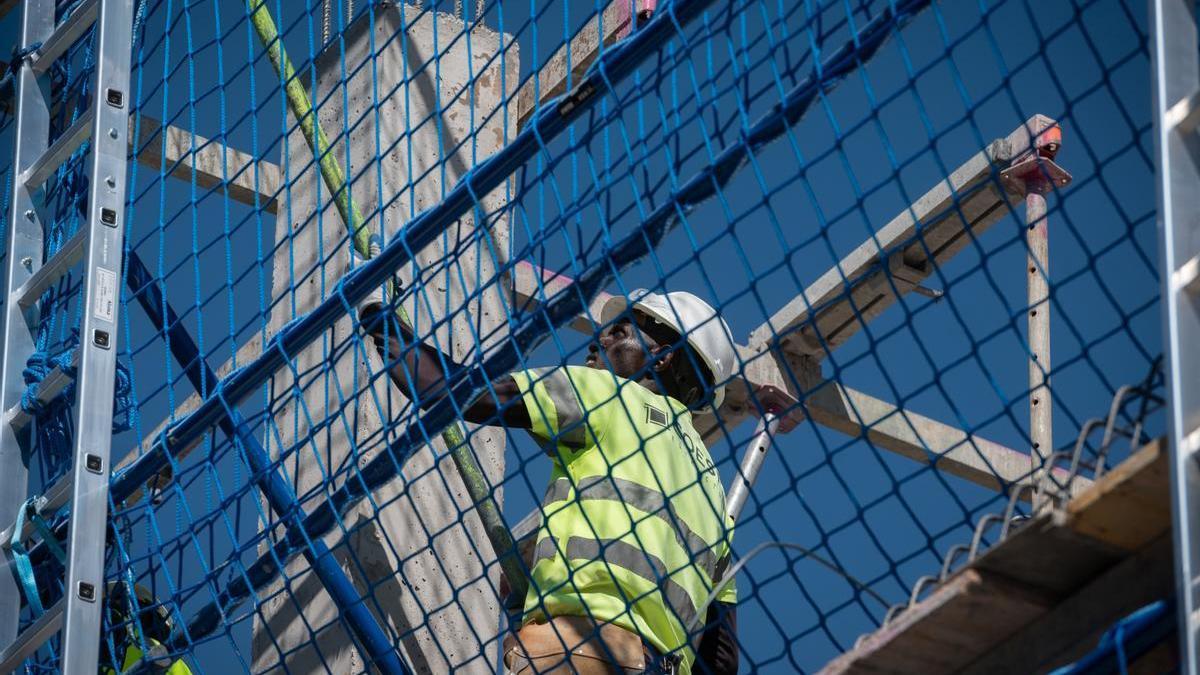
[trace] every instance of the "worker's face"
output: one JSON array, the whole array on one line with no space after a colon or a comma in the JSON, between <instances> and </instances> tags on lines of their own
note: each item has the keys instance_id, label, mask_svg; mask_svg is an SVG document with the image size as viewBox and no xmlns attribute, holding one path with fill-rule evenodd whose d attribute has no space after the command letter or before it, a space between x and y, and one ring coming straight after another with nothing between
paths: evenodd
<instances>
[{"instance_id":1,"label":"worker's face","mask_svg":"<svg viewBox=\"0 0 1200 675\"><path fill-rule=\"evenodd\" d=\"M639 312L633 312L633 320L626 316L621 318L601 332L598 342L590 344L586 364L589 368L608 369L621 377L632 378L640 372L660 349L660 343L638 324L648 324L653 321Z\"/></svg>"}]
</instances>

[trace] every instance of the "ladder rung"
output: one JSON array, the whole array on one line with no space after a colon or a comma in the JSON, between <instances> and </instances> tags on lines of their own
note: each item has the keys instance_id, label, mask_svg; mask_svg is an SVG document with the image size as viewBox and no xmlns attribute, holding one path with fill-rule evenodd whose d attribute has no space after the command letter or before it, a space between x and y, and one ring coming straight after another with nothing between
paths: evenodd
<instances>
[{"instance_id":1,"label":"ladder rung","mask_svg":"<svg viewBox=\"0 0 1200 675\"><path fill-rule=\"evenodd\" d=\"M40 617L18 635L14 642L7 646L0 655L0 672L15 672L22 662L32 654L53 635L61 629L65 598L59 600Z\"/></svg>"},{"instance_id":2,"label":"ladder rung","mask_svg":"<svg viewBox=\"0 0 1200 675\"><path fill-rule=\"evenodd\" d=\"M38 507L41 512L51 515L68 502L73 492L74 474L74 468L58 479L43 495ZM0 547L7 549L10 548L15 521L0 533ZM28 539L34 531L34 525L27 520L20 535L22 541Z\"/></svg>"},{"instance_id":3,"label":"ladder rung","mask_svg":"<svg viewBox=\"0 0 1200 675\"><path fill-rule=\"evenodd\" d=\"M1200 123L1200 91L1196 91L1189 96L1175 103L1165 112L1163 123L1168 129L1173 127L1182 134L1188 134L1194 131Z\"/></svg>"},{"instance_id":4,"label":"ladder rung","mask_svg":"<svg viewBox=\"0 0 1200 675\"><path fill-rule=\"evenodd\" d=\"M90 135L95 111L95 102L84 114L79 117L74 124L55 141L47 150L21 177L22 181L31 192L37 189L82 143Z\"/></svg>"},{"instance_id":5,"label":"ladder rung","mask_svg":"<svg viewBox=\"0 0 1200 675\"><path fill-rule=\"evenodd\" d=\"M38 391L38 400L43 403L47 403L62 392L72 381L72 377L56 366L46 376L40 384ZM19 431L29 424L33 417L18 404L5 413L6 422L11 425L14 431ZM75 351L73 366L78 367L78 350Z\"/></svg>"},{"instance_id":6,"label":"ladder rung","mask_svg":"<svg viewBox=\"0 0 1200 675\"><path fill-rule=\"evenodd\" d=\"M82 257L88 238L87 228L80 228L63 247L48 260L20 287L15 291L11 300L26 308L34 304L45 290L55 283L71 269Z\"/></svg>"},{"instance_id":7,"label":"ladder rung","mask_svg":"<svg viewBox=\"0 0 1200 675\"><path fill-rule=\"evenodd\" d=\"M1174 290L1181 291L1196 296L1200 296L1200 254L1189 260L1172 274L1171 283Z\"/></svg>"},{"instance_id":8,"label":"ladder rung","mask_svg":"<svg viewBox=\"0 0 1200 675\"><path fill-rule=\"evenodd\" d=\"M42 45L30 58L30 66L39 74L43 73L48 70L54 61L58 58L93 25L97 17L99 4L98 0L86 0L74 10L66 20L57 26L52 34L44 41Z\"/></svg>"}]
</instances>

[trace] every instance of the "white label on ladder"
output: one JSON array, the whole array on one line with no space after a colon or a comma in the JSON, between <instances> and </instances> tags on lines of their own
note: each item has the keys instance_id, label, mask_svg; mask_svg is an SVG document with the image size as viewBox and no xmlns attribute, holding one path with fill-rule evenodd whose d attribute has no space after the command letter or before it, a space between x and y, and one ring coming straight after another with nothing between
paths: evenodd
<instances>
[{"instance_id":1,"label":"white label on ladder","mask_svg":"<svg viewBox=\"0 0 1200 675\"><path fill-rule=\"evenodd\" d=\"M117 286L117 277L116 272L97 266L95 278L95 290L93 308L93 318L111 323L114 321Z\"/></svg>"}]
</instances>

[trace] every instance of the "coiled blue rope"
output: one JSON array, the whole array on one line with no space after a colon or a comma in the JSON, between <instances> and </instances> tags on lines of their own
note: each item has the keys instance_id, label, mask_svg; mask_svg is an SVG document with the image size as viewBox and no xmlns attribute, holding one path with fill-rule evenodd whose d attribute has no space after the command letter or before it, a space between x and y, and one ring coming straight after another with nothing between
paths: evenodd
<instances>
[{"instance_id":1,"label":"coiled blue rope","mask_svg":"<svg viewBox=\"0 0 1200 675\"><path fill-rule=\"evenodd\" d=\"M40 384L56 368L73 379L76 374L76 368L74 364L76 344L72 345L54 354L36 350L28 359L22 376L27 387L21 398L21 409L40 420L47 418L52 404L61 401L69 401L74 391L74 384L69 385L57 396L49 401L42 401L39 397ZM121 362L117 361L113 408L113 433L125 431L133 427L137 417L137 407L133 399L131 375L128 368ZM71 341L77 343L77 337Z\"/></svg>"}]
</instances>

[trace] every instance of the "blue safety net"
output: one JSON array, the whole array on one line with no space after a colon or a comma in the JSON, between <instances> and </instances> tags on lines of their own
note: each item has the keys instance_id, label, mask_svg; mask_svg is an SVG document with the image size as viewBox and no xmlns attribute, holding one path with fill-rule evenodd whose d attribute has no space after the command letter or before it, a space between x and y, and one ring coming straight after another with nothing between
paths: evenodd
<instances>
[{"instance_id":1,"label":"blue safety net","mask_svg":"<svg viewBox=\"0 0 1200 675\"><path fill-rule=\"evenodd\" d=\"M426 2L135 0L125 261L120 313L102 665L114 672L170 667L198 672L497 672L505 639L527 618L586 614L642 630L644 640L688 663L721 617L703 611L721 571L734 572L741 672L815 672L967 560L952 550L972 540L987 514L1025 515L1034 484L1049 499L1107 470L1162 430L1145 405L1160 384L1152 372L1160 352L1149 63L1143 3L1132 0L487 0ZM723 528L722 504L700 513L685 504L704 483L706 454L693 444L696 476L640 474L611 460L613 452L655 466L653 414L611 415L622 386L674 390L652 368L631 373L605 399L562 377L562 366L583 366L602 332L632 317L602 317L605 301L638 299L637 290L691 292L711 306L728 326L732 366L698 390L726 394L717 413L671 414L703 444L726 489L770 411L784 417L734 529ZM42 298L28 412L36 418L31 495L70 469L72 391L39 405L35 387L56 365L70 369L82 275L74 272ZM47 204L47 256L80 229L86 143L39 197ZM86 35L61 63L49 93L59 134L88 105L96 56ZM42 515L42 532L24 544L45 607L61 595L61 567L45 540L63 537L71 510ZM495 541L516 538L519 552L509 561L538 582L566 569L566 582L505 602L527 580L503 578ZM1087 433L1088 419L1107 414L1121 385L1140 384L1140 396L1110 416L1132 431L1119 443ZM386 290L385 316L403 307L407 329L362 321L362 300ZM612 616L586 603L572 613L547 596L590 593L588 583L620 605ZM0 111L5 215L13 177L11 107ZM507 375L527 372L546 397L504 395ZM1045 183L1043 226L1030 226L1024 190ZM491 531L473 506L480 492L497 504L505 527ZM560 541L541 525L552 516L593 534ZM419 372L438 372L445 388L406 395ZM57 640L26 662L29 672L54 669ZM1040 354L1028 326L1047 316L1051 351ZM1031 426L1031 407L1052 407L1046 435ZM643 442L619 447L598 437L634 433ZM702 355L675 350L703 378ZM1029 258L1048 230L1048 259ZM14 36L20 11L9 13L0 28ZM445 429L459 429L465 443L451 448ZM523 406L533 433L508 413ZM998 538L987 529L978 537L981 551Z\"/></svg>"}]
</instances>

